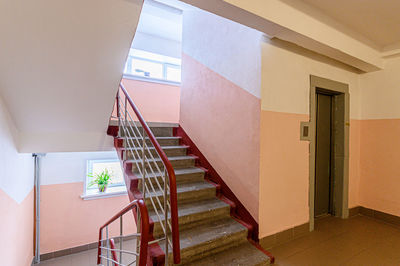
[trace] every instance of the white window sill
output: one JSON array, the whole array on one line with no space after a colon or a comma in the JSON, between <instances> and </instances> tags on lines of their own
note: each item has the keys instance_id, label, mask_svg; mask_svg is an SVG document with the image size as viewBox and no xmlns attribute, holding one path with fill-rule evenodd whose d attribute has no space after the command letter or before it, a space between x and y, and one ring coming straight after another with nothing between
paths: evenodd
<instances>
[{"instance_id":1,"label":"white window sill","mask_svg":"<svg viewBox=\"0 0 400 266\"><path fill-rule=\"evenodd\" d=\"M86 200L101 199L106 198L115 197L123 195L127 195L127 191L125 186L118 186L114 187L108 187L106 190L106 192L99 192L98 189L91 189L87 190L85 194L81 195L82 200Z\"/></svg>"},{"instance_id":2,"label":"white window sill","mask_svg":"<svg viewBox=\"0 0 400 266\"><path fill-rule=\"evenodd\" d=\"M170 85L176 86L180 86L182 84L179 82L172 81L161 79L152 78L139 76L127 74L123 74L123 79L137 80L140 81L156 83Z\"/></svg>"}]
</instances>

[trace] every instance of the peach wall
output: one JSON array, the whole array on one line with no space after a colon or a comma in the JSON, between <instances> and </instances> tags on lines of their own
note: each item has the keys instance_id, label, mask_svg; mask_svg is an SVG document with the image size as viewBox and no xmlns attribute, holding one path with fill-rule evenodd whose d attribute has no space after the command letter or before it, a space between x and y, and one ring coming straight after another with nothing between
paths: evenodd
<instances>
[{"instance_id":1,"label":"peach wall","mask_svg":"<svg viewBox=\"0 0 400 266\"><path fill-rule=\"evenodd\" d=\"M177 123L179 122L180 106L180 86L171 85L128 79L123 79L122 82L136 105L146 121L155 122L164 122ZM115 115L116 111L112 114Z\"/></svg>"},{"instance_id":2,"label":"peach wall","mask_svg":"<svg viewBox=\"0 0 400 266\"><path fill-rule=\"evenodd\" d=\"M304 141L300 141L300 132L299 127L301 121L306 121L309 119L308 115L286 113L266 111L262 110L261 116L260 165L260 198L260 212L259 216L260 224L260 238L264 237L307 222L309 218L308 198L309 182L309 159L308 142Z\"/></svg>"},{"instance_id":3,"label":"peach wall","mask_svg":"<svg viewBox=\"0 0 400 266\"><path fill-rule=\"evenodd\" d=\"M84 200L79 197L83 191L83 182L77 182L75 183L70 183L50 185L41 185L41 224L40 228L41 232L41 252L42 254L95 242L98 240L98 231L100 226L130 202L127 195L109 198L90 200ZM124 233L132 233L137 229L132 214L128 213L124 218ZM112 232L116 232L119 227L119 223L116 223Z\"/></svg>"},{"instance_id":4,"label":"peach wall","mask_svg":"<svg viewBox=\"0 0 400 266\"><path fill-rule=\"evenodd\" d=\"M381 211L395 215L400 216L400 191L399 187L400 181L400 169L399 165L400 151L400 119L375 119L373 120L363 120L361 123L361 159L360 164L361 168L360 199L360 205L366 207Z\"/></svg>"},{"instance_id":5,"label":"peach wall","mask_svg":"<svg viewBox=\"0 0 400 266\"><path fill-rule=\"evenodd\" d=\"M33 234L34 224L34 194L33 189L20 204L19 204L10 197L0 188L0 211L1 215L0 226L0 234L2 238L0 246L1 265L14 266L30 266L33 258L33 248L34 238Z\"/></svg>"},{"instance_id":6,"label":"peach wall","mask_svg":"<svg viewBox=\"0 0 400 266\"><path fill-rule=\"evenodd\" d=\"M349 150L349 181L348 204L349 209L353 207L359 206L359 195L360 173L360 161L361 129L361 120L353 119L350 122Z\"/></svg>"},{"instance_id":7,"label":"peach wall","mask_svg":"<svg viewBox=\"0 0 400 266\"><path fill-rule=\"evenodd\" d=\"M254 218L258 220L259 169L259 131L260 109L260 99L246 91L187 55L183 53L182 68L183 72L182 76L180 124L230 188L249 211Z\"/></svg>"}]
</instances>

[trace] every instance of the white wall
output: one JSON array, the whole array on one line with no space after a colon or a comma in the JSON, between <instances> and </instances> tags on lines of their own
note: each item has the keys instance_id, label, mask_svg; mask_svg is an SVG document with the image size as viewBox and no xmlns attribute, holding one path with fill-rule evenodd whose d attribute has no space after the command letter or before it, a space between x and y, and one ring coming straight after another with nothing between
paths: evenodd
<instances>
[{"instance_id":1,"label":"white wall","mask_svg":"<svg viewBox=\"0 0 400 266\"><path fill-rule=\"evenodd\" d=\"M265 38L262 46L263 48L263 75L262 80L263 84L262 97L262 109L268 111L302 114L309 114L310 84L310 75L313 75L349 84L350 98L350 115L351 119L359 119L361 115L360 97L361 93L359 85L359 76L357 70L339 62L284 41Z\"/></svg>"},{"instance_id":2,"label":"white wall","mask_svg":"<svg viewBox=\"0 0 400 266\"><path fill-rule=\"evenodd\" d=\"M362 89L361 99L362 97L362 119L391 119L400 117L400 106L399 102L400 98L400 92L399 88L400 84L400 59L398 56L397 58L387 59L385 65L385 69L382 71L378 71L361 75L360 76L360 86Z\"/></svg>"},{"instance_id":3,"label":"white wall","mask_svg":"<svg viewBox=\"0 0 400 266\"><path fill-rule=\"evenodd\" d=\"M41 185L48 185L80 182L84 182L87 174L87 160L106 159L118 159L116 151L110 152L81 152L59 153L49 153L44 156L41 161Z\"/></svg>"},{"instance_id":4,"label":"white wall","mask_svg":"<svg viewBox=\"0 0 400 266\"><path fill-rule=\"evenodd\" d=\"M195 59L215 72L219 74L260 99L261 77L261 51L260 42L262 38L262 33L237 23L199 9L194 8L190 10L184 10L183 15L183 34L185 37L183 40L183 52Z\"/></svg>"},{"instance_id":5,"label":"white wall","mask_svg":"<svg viewBox=\"0 0 400 266\"><path fill-rule=\"evenodd\" d=\"M136 32L132 45L132 48L146 51L163 55L177 58L181 58L182 48L181 42L176 41L167 39L141 32Z\"/></svg>"},{"instance_id":6,"label":"white wall","mask_svg":"<svg viewBox=\"0 0 400 266\"><path fill-rule=\"evenodd\" d=\"M5 106L4 102L0 96L0 188L13 199L18 203L21 203L31 191L33 189L34 179L34 165L32 155L28 154L18 153L16 146L17 131L8 111Z\"/></svg>"}]
</instances>

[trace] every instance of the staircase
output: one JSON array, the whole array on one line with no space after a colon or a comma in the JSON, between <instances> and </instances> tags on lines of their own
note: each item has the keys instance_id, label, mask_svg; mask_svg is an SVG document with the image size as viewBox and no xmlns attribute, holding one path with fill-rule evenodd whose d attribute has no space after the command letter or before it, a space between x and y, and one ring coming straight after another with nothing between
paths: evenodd
<instances>
[{"instance_id":1,"label":"staircase","mask_svg":"<svg viewBox=\"0 0 400 266\"><path fill-rule=\"evenodd\" d=\"M153 134L171 163L176 179L177 192L180 254L180 264L185 265L268 265L273 262L274 258L257 244L258 226L254 220L220 178L212 167L179 125L162 123L148 123ZM135 134L131 134L124 129L125 135L116 121L111 121L108 134L115 136L114 144L119 156L123 162L126 182L129 197L131 201L141 197L144 190L142 172L146 173L145 184L156 189L146 192L145 200L150 219L151 237L154 241L149 243L148 261L147 265L163 265L165 260L164 256L166 247L165 238L170 239L164 235L165 219L154 207L157 200L162 201L165 193L158 184L163 182L162 171L158 172L151 171L143 164L142 171L139 158L144 153L149 165L163 166L163 161L157 155L156 148L141 149L144 140L151 148L151 138L138 138ZM126 141L136 141L138 149L127 148ZM173 255L169 248L168 253L168 264L173 266ZM131 128L132 133L141 131L140 127ZM167 213L170 219L171 211Z\"/></svg>"},{"instance_id":2,"label":"staircase","mask_svg":"<svg viewBox=\"0 0 400 266\"><path fill-rule=\"evenodd\" d=\"M204 180L207 170L196 164L197 156L188 154L189 145L182 145L182 137L174 136L174 132L178 125L164 124L153 125L149 123L150 128L170 161L175 171L177 186L181 257L181 264L194 265L270 265L270 258L247 240L248 229L230 215L231 211L231 205L217 198L217 184ZM162 231L160 224L148 198L146 202L151 220L155 221L153 231L153 235L156 239ZM118 151L125 153L127 162L135 165L131 153L124 148L123 143L117 137L115 143ZM150 175L146 177L154 184L159 176ZM164 191L160 191L151 195L150 197L159 197ZM140 177L136 168L132 166L133 173ZM172 265L172 255L170 255L168 263ZM142 180L138 180L138 186L140 189ZM164 243L160 242L160 248L165 247ZM156 163L162 164L161 160Z\"/></svg>"}]
</instances>

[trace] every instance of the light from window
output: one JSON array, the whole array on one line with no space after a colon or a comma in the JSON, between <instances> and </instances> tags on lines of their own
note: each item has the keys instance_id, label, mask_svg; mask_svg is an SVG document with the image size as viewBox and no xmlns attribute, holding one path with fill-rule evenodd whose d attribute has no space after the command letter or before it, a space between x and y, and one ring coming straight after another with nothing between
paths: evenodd
<instances>
[{"instance_id":1,"label":"light from window","mask_svg":"<svg viewBox=\"0 0 400 266\"><path fill-rule=\"evenodd\" d=\"M94 176L102 172L107 169L111 176L110 182L108 187L121 187L121 186L125 187L124 179L121 167L119 160L115 159L108 159L104 160L88 160L87 167L87 174L93 173ZM94 190L98 191L97 185L89 186L90 182L96 177L92 177L86 176L86 194L92 194L87 192Z\"/></svg>"},{"instance_id":2,"label":"light from window","mask_svg":"<svg viewBox=\"0 0 400 266\"><path fill-rule=\"evenodd\" d=\"M140 77L163 80L175 82L181 82L181 61L179 58L175 58L135 49L131 49L125 66L124 73L126 75L140 76Z\"/></svg>"}]
</instances>

